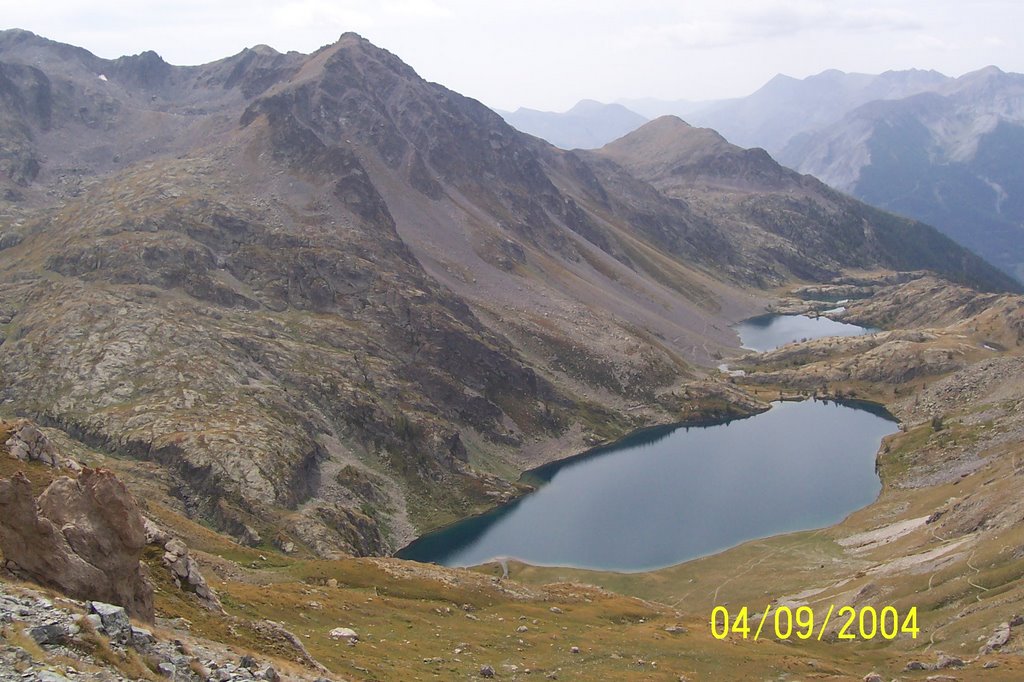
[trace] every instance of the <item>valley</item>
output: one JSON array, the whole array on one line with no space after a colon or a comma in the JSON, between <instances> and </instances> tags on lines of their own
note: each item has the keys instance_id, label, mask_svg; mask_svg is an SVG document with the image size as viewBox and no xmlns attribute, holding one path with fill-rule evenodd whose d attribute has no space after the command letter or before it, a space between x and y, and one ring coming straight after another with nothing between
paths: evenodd
<instances>
[{"instance_id":1,"label":"valley","mask_svg":"<svg viewBox=\"0 0 1024 682\"><path fill-rule=\"evenodd\" d=\"M139 552L150 577L157 638L233 659L252 654L292 679L863 679L873 669L890 678L927 679L908 663L958 656L967 674L1017 680L1024 670L1020 625L1008 625L1006 641L979 654L1001 623L1014 623L1024 597L1020 500L1024 303L1019 282L924 224L889 215L778 165L763 150L739 148L712 131L664 116L595 151L564 151L513 129L482 104L426 81L395 56L352 33L308 56L261 46L204 66L174 67L152 52L111 60L16 29L0 32L0 479L18 481L37 495L63 474L78 474L15 456L14 419L30 419L57 453L89 470L111 470L133 495L142 515L169 537L181 538L222 606L204 605L168 567L169 540L149 538ZM404 561L390 556L419 535L522 497L522 472L614 442L643 428L706 423L763 413L772 402L815 399L881 405L900 422L870 436L880 493L849 504L837 526L799 531L835 520L738 536L728 545L771 532L725 551L677 564L679 556L637 567L656 571L604 572L511 563L454 569ZM707 626L713 606L918 607L922 637L845 643L833 631L820 641L715 639ZM24 595L3 629L11 670L69 666L68 659L95 677L135 661L144 667L128 678L158 674L136 654L60 651L25 644L15 618L38 618L33 587L8 563L3 594ZM761 353L743 349L735 324L766 313L827 314L840 322L880 331L787 343ZM798 419L784 428L807 440L809 458L836 455ZM787 401L775 414L823 407ZM87 606L45 592L72 612Z\"/></svg>"}]
</instances>

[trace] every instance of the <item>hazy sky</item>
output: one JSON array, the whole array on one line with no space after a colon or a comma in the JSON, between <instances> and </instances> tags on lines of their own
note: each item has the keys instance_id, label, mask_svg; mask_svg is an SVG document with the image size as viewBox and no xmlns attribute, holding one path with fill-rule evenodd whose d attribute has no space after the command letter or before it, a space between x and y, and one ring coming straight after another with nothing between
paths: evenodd
<instances>
[{"instance_id":1,"label":"hazy sky","mask_svg":"<svg viewBox=\"0 0 1024 682\"><path fill-rule=\"evenodd\" d=\"M334 41L345 31L355 31L399 56L425 77L503 110L523 106L562 111L584 97L610 102L621 98L708 99L749 94L779 72L801 78L828 68L875 73L889 69L928 68L956 76L992 63L1008 71L1024 71L1023 2L1019 0L689 0L505 0L178 0L171 2L104 0L47 0L43 2L0 0L0 26L24 28L56 40L80 45L105 58L152 49L174 64L198 64L234 54L244 47L264 43L281 50L309 52Z\"/></svg>"}]
</instances>

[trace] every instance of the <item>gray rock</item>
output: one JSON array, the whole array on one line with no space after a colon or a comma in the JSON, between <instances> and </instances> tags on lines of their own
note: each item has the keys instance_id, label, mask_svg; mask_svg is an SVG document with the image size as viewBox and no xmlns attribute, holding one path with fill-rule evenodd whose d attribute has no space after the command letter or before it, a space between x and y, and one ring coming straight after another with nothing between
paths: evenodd
<instances>
[{"instance_id":1,"label":"gray rock","mask_svg":"<svg viewBox=\"0 0 1024 682\"><path fill-rule=\"evenodd\" d=\"M1000 663L997 661L993 660L987 662L983 665L983 669L993 669L999 667Z\"/></svg>"},{"instance_id":2,"label":"gray rock","mask_svg":"<svg viewBox=\"0 0 1024 682\"><path fill-rule=\"evenodd\" d=\"M21 234L12 232L4 232L0 234L0 250L11 248L18 245L22 242L23 238Z\"/></svg>"},{"instance_id":3,"label":"gray rock","mask_svg":"<svg viewBox=\"0 0 1024 682\"><path fill-rule=\"evenodd\" d=\"M932 669L928 665L920 661L915 660L907 663L904 669L906 671L923 670L927 670Z\"/></svg>"},{"instance_id":4,"label":"gray rock","mask_svg":"<svg viewBox=\"0 0 1024 682\"><path fill-rule=\"evenodd\" d=\"M132 626L126 611L123 607L100 602L93 601L88 603L89 611L100 618L102 631L113 641L124 644L131 640L132 632Z\"/></svg>"},{"instance_id":5,"label":"gray rock","mask_svg":"<svg viewBox=\"0 0 1024 682\"><path fill-rule=\"evenodd\" d=\"M964 667L964 661L958 657L944 654L939 657L935 668L939 670L953 668L960 668Z\"/></svg>"},{"instance_id":6,"label":"gray rock","mask_svg":"<svg viewBox=\"0 0 1024 682\"><path fill-rule=\"evenodd\" d=\"M57 645L65 642L68 634L64 627L58 623L52 623L31 628L28 631L29 636L38 644L43 645Z\"/></svg>"},{"instance_id":7,"label":"gray rock","mask_svg":"<svg viewBox=\"0 0 1024 682\"><path fill-rule=\"evenodd\" d=\"M258 532L255 529L248 525L243 524L243 531L239 539L240 539L241 543L250 547L256 547L262 543L262 538Z\"/></svg>"},{"instance_id":8,"label":"gray rock","mask_svg":"<svg viewBox=\"0 0 1024 682\"><path fill-rule=\"evenodd\" d=\"M61 467L61 458L47 436L33 423L24 419L20 419L15 422L9 438L6 442L11 456L24 461L39 461L51 467L57 468Z\"/></svg>"},{"instance_id":9,"label":"gray rock","mask_svg":"<svg viewBox=\"0 0 1024 682\"><path fill-rule=\"evenodd\" d=\"M38 682L71 682L68 678L64 676L51 671L42 671L38 673L37 678Z\"/></svg>"},{"instance_id":10,"label":"gray rock","mask_svg":"<svg viewBox=\"0 0 1024 682\"><path fill-rule=\"evenodd\" d=\"M490 665L483 665L480 669L479 674L481 677L488 678L495 678L495 669Z\"/></svg>"},{"instance_id":11,"label":"gray rock","mask_svg":"<svg viewBox=\"0 0 1024 682\"><path fill-rule=\"evenodd\" d=\"M262 675L263 679L269 682L280 682L280 676L276 669L271 666L269 666L263 671Z\"/></svg>"},{"instance_id":12,"label":"gray rock","mask_svg":"<svg viewBox=\"0 0 1024 682\"><path fill-rule=\"evenodd\" d=\"M155 642L155 638L149 630L132 626L130 629L132 646L136 648L141 648L149 645Z\"/></svg>"},{"instance_id":13,"label":"gray rock","mask_svg":"<svg viewBox=\"0 0 1024 682\"><path fill-rule=\"evenodd\" d=\"M864 682L884 682L883 678L879 673L873 672L866 675L862 678Z\"/></svg>"},{"instance_id":14,"label":"gray rock","mask_svg":"<svg viewBox=\"0 0 1024 682\"><path fill-rule=\"evenodd\" d=\"M1001 648L1009 642L1011 634L1011 627L1010 622L1005 622L1000 624L986 642L980 649L981 653L991 653Z\"/></svg>"},{"instance_id":15,"label":"gray rock","mask_svg":"<svg viewBox=\"0 0 1024 682\"><path fill-rule=\"evenodd\" d=\"M331 639L342 639L352 643L358 641L359 638L357 633L350 628L342 627L331 629L329 635Z\"/></svg>"},{"instance_id":16,"label":"gray rock","mask_svg":"<svg viewBox=\"0 0 1024 682\"><path fill-rule=\"evenodd\" d=\"M215 592L211 589L199 570L198 564L189 554L188 547L180 539L171 538L163 546L165 551L162 560L163 565L169 570L176 585L182 590L194 593L204 607L212 611L223 614L223 608Z\"/></svg>"},{"instance_id":17,"label":"gray rock","mask_svg":"<svg viewBox=\"0 0 1024 682\"><path fill-rule=\"evenodd\" d=\"M173 663L164 661L158 664L157 667L157 671L161 676L171 678L173 679L176 675L177 669Z\"/></svg>"},{"instance_id":18,"label":"gray rock","mask_svg":"<svg viewBox=\"0 0 1024 682\"><path fill-rule=\"evenodd\" d=\"M148 518L144 518L144 527L146 538L146 543L152 545L157 545L162 547L170 540L170 536L154 522Z\"/></svg>"},{"instance_id":19,"label":"gray rock","mask_svg":"<svg viewBox=\"0 0 1024 682\"><path fill-rule=\"evenodd\" d=\"M240 666L245 669L254 670L259 666L255 658L249 655L243 655L240 660Z\"/></svg>"}]
</instances>

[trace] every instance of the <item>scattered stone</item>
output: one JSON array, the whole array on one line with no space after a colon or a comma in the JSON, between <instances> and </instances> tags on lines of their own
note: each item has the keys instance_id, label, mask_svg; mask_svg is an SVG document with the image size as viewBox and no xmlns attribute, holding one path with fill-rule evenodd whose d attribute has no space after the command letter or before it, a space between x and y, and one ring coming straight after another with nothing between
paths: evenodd
<instances>
[{"instance_id":1,"label":"scattered stone","mask_svg":"<svg viewBox=\"0 0 1024 682\"><path fill-rule=\"evenodd\" d=\"M985 663L982 667L985 669L993 669L999 667L1000 663L997 661L993 660Z\"/></svg>"},{"instance_id":2,"label":"scattered stone","mask_svg":"<svg viewBox=\"0 0 1024 682\"><path fill-rule=\"evenodd\" d=\"M570 653L573 654L579 654L581 649L577 646L573 646L571 647L570 648Z\"/></svg>"},{"instance_id":3,"label":"scattered stone","mask_svg":"<svg viewBox=\"0 0 1024 682\"><path fill-rule=\"evenodd\" d=\"M339 627L331 630L329 634L331 639L344 639L351 643L357 642L359 638L357 633L352 628Z\"/></svg>"},{"instance_id":4,"label":"scattered stone","mask_svg":"<svg viewBox=\"0 0 1024 682\"><path fill-rule=\"evenodd\" d=\"M864 682L884 682L883 678L879 673L873 672L866 675L862 678Z\"/></svg>"},{"instance_id":5,"label":"scattered stone","mask_svg":"<svg viewBox=\"0 0 1024 682\"><path fill-rule=\"evenodd\" d=\"M670 634L676 635L688 633L688 629L682 626L676 625L673 625L664 627L664 631Z\"/></svg>"},{"instance_id":6,"label":"scattered stone","mask_svg":"<svg viewBox=\"0 0 1024 682\"><path fill-rule=\"evenodd\" d=\"M934 675L926 678L926 682L958 682L958 678L948 675Z\"/></svg>"},{"instance_id":7,"label":"scattered stone","mask_svg":"<svg viewBox=\"0 0 1024 682\"><path fill-rule=\"evenodd\" d=\"M561 614L564 612L560 608L556 606L552 606L549 610L552 613L557 614Z\"/></svg>"},{"instance_id":8,"label":"scattered stone","mask_svg":"<svg viewBox=\"0 0 1024 682\"><path fill-rule=\"evenodd\" d=\"M1009 623L1011 627L1018 627L1024 625L1024 616L1015 615L1010 619Z\"/></svg>"},{"instance_id":9,"label":"scattered stone","mask_svg":"<svg viewBox=\"0 0 1024 682\"><path fill-rule=\"evenodd\" d=\"M926 670L931 670L930 666L920 661L915 660L907 663L904 669L905 671Z\"/></svg>"},{"instance_id":10,"label":"scattered stone","mask_svg":"<svg viewBox=\"0 0 1024 682\"><path fill-rule=\"evenodd\" d=\"M986 642L980 649L980 653L984 654L988 654L1000 649L1009 642L1011 634L1011 626L1010 622L1005 622L1000 624Z\"/></svg>"},{"instance_id":11,"label":"scattered stone","mask_svg":"<svg viewBox=\"0 0 1024 682\"><path fill-rule=\"evenodd\" d=\"M165 661L157 664L157 671L161 676L173 679L177 673L177 669L175 665L169 662Z\"/></svg>"},{"instance_id":12,"label":"scattered stone","mask_svg":"<svg viewBox=\"0 0 1024 682\"><path fill-rule=\"evenodd\" d=\"M960 668L964 667L964 661L958 657L944 654L939 656L935 669L939 670L953 668Z\"/></svg>"},{"instance_id":13,"label":"scattered stone","mask_svg":"<svg viewBox=\"0 0 1024 682\"><path fill-rule=\"evenodd\" d=\"M495 669L490 665L483 665L480 669L479 674L481 677L488 678L495 678Z\"/></svg>"},{"instance_id":14,"label":"scattered stone","mask_svg":"<svg viewBox=\"0 0 1024 682\"><path fill-rule=\"evenodd\" d=\"M519 633L523 633L528 632L529 628L525 625L521 625L517 627L516 632Z\"/></svg>"},{"instance_id":15,"label":"scattered stone","mask_svg":"<svg viewBox=\"0 0 1024 682\"><path fill-rule=\"evenodd\" d=\"M240 660L240 666L244 668L250 670L254 670L258 668L258 664L255 658L249 655L243 655Z\"/></svg>"},{"instance_id":16,"label":"scattered stone","mask_svg":"<svg viewBox=\"0 0 1024 682\"><path fill-rule=\"evenodd\" d=\"M262 672L263 679L269 682L280 682L281 678L279 674L273 666L269 666Z\"/></svg>"},{"instance_id":17,"label":"scattered stone","mask_svg":"<svg viewBox=\"0 0 1024 682\"><path fill-rule=\"evenodd\" d=\"M331 578L327 580L327 586L330 588L335 589L339 586L338 580L334 578Z\"/></svg>"}]
</instances>

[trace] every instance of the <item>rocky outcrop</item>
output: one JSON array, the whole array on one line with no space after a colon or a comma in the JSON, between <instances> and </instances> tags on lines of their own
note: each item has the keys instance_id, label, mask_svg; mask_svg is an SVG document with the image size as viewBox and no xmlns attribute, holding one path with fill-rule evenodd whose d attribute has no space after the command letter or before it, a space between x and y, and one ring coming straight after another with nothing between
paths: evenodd
<instances>
[{"instance_id":1,"label":"rocky outcrop","mask_svg":"<svg viewBox=\"0 0 1024 682\"><path fill-rule=\"evenodd\" d=\"M112 472L85 468L77 478L63 477L57 479L35 500L29 480L21 472L9 479L0 480L0 550L4 555L6 568L16 575L62 591L75 598L101 600L123 606L135 617L147 620L153 619L153 588L144 565L140 563L141 551L146 543L143 517L135 500Z\"/></svg>"},{"instance_id":2,"label":"rocky outcrop","mask_svg":"<svg viewBox=\"0 0 1024 682\"><path fill-rule=\"evenodd\" d=\"M7 426L11 435L5 443L9 449L10 455L15 458L25 462L38 461L55 468L60 468L64 462L53 445L45 434L33 423L24 419L20 419Z\"/></svg>"},{"instance_id":3,"label":"rocky outcrop","mask_svg":"<svg viewBox=\"0 0 1024 682\"><path fill-rule=\"evenodd\" d=\"M144 524L147 544L157 546L163 549L162 564L170 573L174 583L179 589L194 594L203 607L220 614L225 613L218 597L200 572L198 564L190 554L187 546L180 539L174 538L160 528L149 519L145 519Z\"/></svg>"},{"instance_id":4,"label":"rocky outcrop","mask_svg":"<svg viewBox=\"0 0 1024 682\"><path fill-rule=\"evenodd\" d=\"M171 572L176 584L182 589L195 594L204 607L214 611L224 612L217 596L209 587L205 579L199 571L197 563L189 554L188 548L180 540L172 539L164 547L163 563Z\"/></svg>"}]
</instances>

